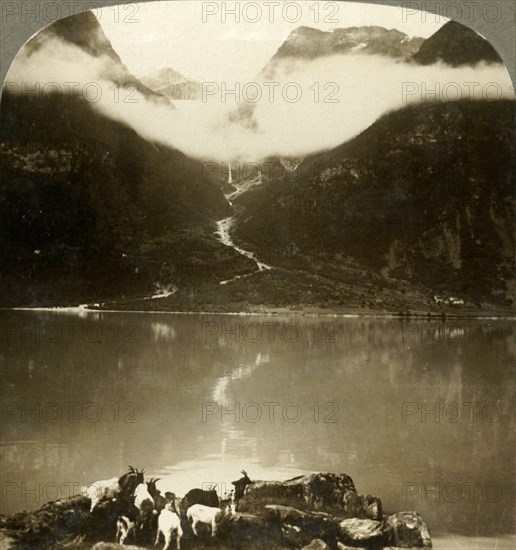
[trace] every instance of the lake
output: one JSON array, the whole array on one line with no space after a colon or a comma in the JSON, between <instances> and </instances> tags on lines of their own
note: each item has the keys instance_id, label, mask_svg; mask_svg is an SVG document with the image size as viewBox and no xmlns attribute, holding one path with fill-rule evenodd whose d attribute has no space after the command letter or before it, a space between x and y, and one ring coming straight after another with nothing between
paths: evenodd
<instances>
[{"instance_id":1,"label":"lake","mask_svg":"<svg viewBox=\"0 0 516 550\"><path fill-rule=\"evenodd\" d=\"M417 509L443 547L461 547L457 541L468 541L468 548L485 547L510 548L514 541L515 493L515 322L490 320L451 321L368 318L130 313L55 311L5 311L0 313L1 453L1 514L39 507L46 500L79 492L80 485L121 474L131 465L145 469L147 476L160 477L159 488L182 494L191 488L216 484L222 494L245 468L252 479L285 479L313 471L348 473L359 491L381 497L385 513Z\"/></svg>"}]
</instances>

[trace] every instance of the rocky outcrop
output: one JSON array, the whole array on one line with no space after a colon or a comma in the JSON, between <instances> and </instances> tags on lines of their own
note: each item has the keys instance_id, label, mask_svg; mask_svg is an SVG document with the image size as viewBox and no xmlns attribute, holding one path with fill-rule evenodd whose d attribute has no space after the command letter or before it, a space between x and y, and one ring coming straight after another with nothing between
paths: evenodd
<instances>
[{"instance_id":1,"label":"rocky outcrop","mask_svg":"<svg viewBox=\"0 0 516 550\"><path fill-rule=\"evenodd\" d=\"M388 517L385 522L385 546L407 548L420 547L428 548L432 547L431 537L426 523L418 513L413 511L408 511L395 514Z\"/></svg>"},{"instance_id":2,"label":"rocky outcrop","mask_svg":"<svg viewBox=\"0 0 516 550\"><path fill-rule=\"evenodd\" d=\"M340 523L341 533L341 540L346 543L352 546L367 547L382 547L383 539L384 535L383 530L383 526L381 522L372 520L353 518L344 520Z\"/></svg>"},{"instance_id":3,"label":"rocky outcrop","mask_svg":"<svg viewBox=\"0 0 516 550\"><path fill-rule=\"evenodd\" d=\"M324 542L334 544L337 539L339 531L338 522L328 514L320 512L304 512L291 507L278 505L267 505L265 508L266 513L273 517L280 523L283 536L287 541L296 546L306 545L316 538L322 539Z\"/></svg>"},{"instance_id":4,"label":"rocky outcrop","mask_svg":"<svg viewBox=\"0 0 516 550\"><path fill-rule=\"evenodd\" d=\"M246 491L239 504L241 510L255 513L260 511L266 505L273 504L293 507L299 510L308 511L329 511L344 512L344 501L347 493L357 493L352 478L344 474L338 475L334 474L318 473L297 477L283 482L275 481L258 481L247 487Z\"/></svg>"},{"instance_id":5,"label":"rocky outcrop","mask_svg":"<svg viewBox=\"0 0 516 550\"><path fill-rule=\"evenodd\" d=\"M89 511L90 503L88 498L79 496L68 499L61 499L47 503L35 512L21 512L8 517L3 517L0 524L13 538L24 547L31 548L51 548L55 545L83 539L90 527L90 515Z\"/></svg>"},{"instance_id":6,"label":"rocky outcrop","mask_svg":"<svg viewBox=\"0 0 516 550\"><path fill-rule=\"evenodd\" d=\"M350 491L345 494L344 499L344 503L345 517L350 518L356 518L378 520L382 520L382 506L381 501L379 498L369 495L360 495L355 492Z\"/></svg>"},{"instance_id":7,"label":"rocky outcrop","mask_svg":"<svg viewBox=\"0 0 516 550\"><path fill-rule=\"evenodd\" d=\"M248 486L242 499L238 501L238 513L224 514L218 526L216 538L211 540L210 547L214 550L228 550L232 548L243 550L360 550L374 550L387 547L408 548L430 548L432 544L427 525L417 512L401 512L390 516L383 522L380 499L367 495L358 495L352 479L344 474L315 473L282 482L256 482ZM66 547L70 550L136 550L153 545L155 533L149 533L149 538L138 528L133 544L140 546L122 546L115 544L116 520L121 513L120 503L113 499L101 500L90 514L90 501L87 497L77 496L48 503L38 510L0 517L0 538L2 548L31 549L54 549ZM205 537L198 538L185 527L184 548L192 549L205 548ZM351 513L358 514L352 517L346 517Z\"/></svg>"},{"instance_id":8,"label":"rocky outcrop","mask_svg":"<svg viewBox=\"0 0 516 550\"><path fill-rule=\"evenodd\" d=\"M258 481L248 486L243 498L239 504L241 510L252 513L258 513L267 505L277 505L291 507L304 511L324 511L342 519L355 517L365 519L382 520L382 508L380 499L369 495L359 495L351 478L344 474L317 473L304 476L300 476L284 482L268 481Z\"/></svg>"},{"instance_id":9,"label":"rocky outcrop","mask_svg":"<svg viewBox=\"0 0 516 550\"><path fill-rule=\"evenodd\" d=\"M257 515L242 513L236 513L224 519L222 523L217 530L219 538L229 541L238 542L268 541L272 543L280 543L282 539L281 529L278 521L271 515L261 514L263 515Z\"/></svg>"}]
</instances>

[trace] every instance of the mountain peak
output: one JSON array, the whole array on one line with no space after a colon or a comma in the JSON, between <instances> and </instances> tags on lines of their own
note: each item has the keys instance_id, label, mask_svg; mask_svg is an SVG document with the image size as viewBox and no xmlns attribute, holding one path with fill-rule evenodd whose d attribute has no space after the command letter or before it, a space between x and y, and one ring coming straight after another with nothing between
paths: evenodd
<instances>
[{"instance_id":1,"label":"mountain peak","mask_svg":"<svg viewBox=\"0 0 516 550\"><path fill-rule=\"evenodd\" d=\"M140 79L143 84L155 92L163 95L171 99L201 99L202 95L202 83L198 81L189 78L177 71L171 68L165 68L157 70L142 77Z\"/></svg>"},{"instance_id":2,"label":"mountain peak","mask_svg":"<svg viewBox=\"0 0 516 550\"><path fill-rule=\"evenodd\" d=\"M463 65L474 65L481 62L494 63L503 63L495 48L484 38L474 30L456 21L450 21L424 42L420 49L413 57L414 61L422 65L429 65L440 61L455 67Z\"/></svg>"},{"instance_id":3,"label":"mountain peak","mask_svg":"<svg viewBox=\"0 0 516 550\"><path fill-rule=\"evenodd\" d=\"M370 26L339 28L327 31L305 26L301 26L292 31L278 50L273 59L292 57L304 59L312 59L324 56L348 53L359 51L363 53L383 55L398 58L408 58L417 52L424 40L420 38L409 39L408 35L396 29L388 29L378 26Z\"/></svg>"},{"instance_id":4,"label":"mountain peak","mask_svg":"<svg viewBox=\"0 0 516 550\"><path fill-rule=\"evenodd\" d=\"M150 89L133 76L114 49L111 43L94 14L90 11L86 11L59 20L47 26L29 41L24 48L24 54L29 56L45 46L51 39L57 39L77 47L90 56L109 60L106 70L106 79L112 80L122 86L127 85L135 86L138 91L148 98L164 103L169 103L168 99Z\"/></svg>"},{"instance_id":5,"label":"mountain peak","mask_svg":"<svg viewBox=\"0 0 516 550\"><path fill-rule=\"evenodd\" d=\"M26 46L29 53L38 49L51 37L57 38L74 45L80 48L91 56L98 57L106 55L118 62L121 62L120 58L113 48L109 40L104 33L100 24L94 15L91 11L86 11L59 20L47 26L34 37Z\"/></svg>"}]
</instances>

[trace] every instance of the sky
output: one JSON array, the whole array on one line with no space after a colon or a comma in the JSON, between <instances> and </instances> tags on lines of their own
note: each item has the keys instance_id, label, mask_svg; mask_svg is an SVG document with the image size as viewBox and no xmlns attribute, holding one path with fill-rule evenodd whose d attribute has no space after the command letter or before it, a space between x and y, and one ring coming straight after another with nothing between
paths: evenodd
<instances>
[{"instance_id":1,"label":"sky","mask_svg":"<svg viewBox=\"0 0 516 550\"><path fill-rule=\"evenodd\" d=\"M100 9L94 12L113 46L132 73L139 77L161 68L170 67L189 77L205 82L241 81L250 82L274 54L293 29L302 25L327 31L337 28L368 25L374 25L397 29L411 36L429 37L447 21L433 14L408 12L396 7L346 2L325 2L305 1L289 2L290 6L286 9L286 2L210 2L190 1L162 1L125 5ZM232 12L235 8L239 19Z\"/></svg>"}]
</instances>

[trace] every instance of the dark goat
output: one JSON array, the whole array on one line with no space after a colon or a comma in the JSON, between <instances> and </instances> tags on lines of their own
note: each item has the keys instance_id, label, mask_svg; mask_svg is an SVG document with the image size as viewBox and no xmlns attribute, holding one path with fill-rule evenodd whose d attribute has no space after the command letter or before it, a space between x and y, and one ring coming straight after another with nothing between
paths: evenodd
<instances>
[{"instance_id":1,"label":"dark goat","mask_svg":"<svg viewBox=\"0 0 516 550\"><path fill-rule=\"evenodd\" d=\"M236 481L231 482L235 488L235 499L238 500L242 498L244 494L246 487L254 482L248 476L247 472L244 470L242 470L243 477Z\"/></svg>"},{"instance_id":2,"label":"dark goat","mask_svg":"<svg viewBox=\"0 0 516 550\"><path fill-rule=\"evenodd\" d=\"M181 503L182 499L176 496L175 493L170 492L166 492L165 495L166 501L170 506L171 511L175 512L179 515L181 511Z\"/></svg>"},{"instance_id":3,"label":"dark goat","mask_svg":"<svg viewBox=\"0 0 516 550\"><path fill-rule=\"evenodd\" d=\"M150 494L153 497L155 505L155 509L159 512L164 509L167 503L167 499L161 495L161 492L157 489L156 484L161 478L156 479L152 478L147 482L147 487Z\"/></svg>"},{"instance_id":4,"label":"dark goat","mask_svg":"<svg viewBox=\"0 0 516 550\"><path fill-rule=\"evenodd\" d=\"M138 485L144 482L144 469L140 472L132 466L129 466L129 471L125 474L119 478L118 483L120 491L120 496L125 500L131 500L134 496L135 490Z\"/></svg>"},{"instance_id":5,"label":"dark goat","mask_svg":"<svg viewBox=\"0 0 516 550\"><path fill-rule=\"evenodd\" d=\"M219 506L219 500L216 490L211 490L207 491L200 489L196 488L189 491L183 498L180 505L181 511L181 516L186 516L187 511L192 505L197 504L201 504L205 506L211 507L215 507L215 508Z\"/></svg>"}]
</instances>

